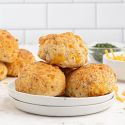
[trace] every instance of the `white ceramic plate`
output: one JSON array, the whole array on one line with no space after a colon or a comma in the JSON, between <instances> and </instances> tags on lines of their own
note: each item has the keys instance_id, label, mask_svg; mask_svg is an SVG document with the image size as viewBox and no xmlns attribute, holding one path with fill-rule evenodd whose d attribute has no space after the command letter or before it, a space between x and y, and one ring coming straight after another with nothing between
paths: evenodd
<instances>
[{"instance_id":1,"label":"white ceramic plate","mask_svg":"<svg viewBox=\"0 0 125 125\"><path fill-rule=\"evenodd\" d=\"M66 97L54 97L48 96L36 95L28 94L16 91L15 88L15 83L13 82L8 85L9 93L10 96L18 100L28 103L41 105L50 106L76 106L96 104L104 102L111 99L114 95L113 93L108 94L103 96L93 97L76 98Z\"/></svg>"},{"instance_id":2,"label":"white ceramic plate","mask_svg":"<svg viewBox=\"0 0 125 125\"><path fill-rule=\"evenodd\" d=\"M85 106L80 106L62 107L48 106L36 105L32 104L19 101L13 98L11 98L16 107L21 110L29 113L41 115L50 116L75 116L86 115L95 113L103 111L109 108L109 106L110 108L112 104L114 99L113 98L103 103L93 105Z\"/></svg>"}]
</instances>

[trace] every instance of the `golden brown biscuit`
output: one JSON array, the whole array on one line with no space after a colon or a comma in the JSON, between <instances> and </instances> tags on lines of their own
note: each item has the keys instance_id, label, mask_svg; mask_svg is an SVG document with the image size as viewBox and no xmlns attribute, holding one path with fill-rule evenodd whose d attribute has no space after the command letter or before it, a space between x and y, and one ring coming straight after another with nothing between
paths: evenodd
<instances>
[{"instance_id":1,"label":"golden brown biscuit","mask_svg":"<svg viewBox=\"0 0 125 125\"><path fill-rule=\"evenodd\" d=\"M95 96L99 96L107 94L113 91L114 86L116 81L116 77L114 73L111 68L106 65L102 64L89 64L87 65L82 67L78 69L71 73L67 79L66 94L67 96L76 97L84 97Z\"/></svg>"},{"instance_id":2,"label":"golden brown biscuit","mask_svg":"<svg viewBox=\"0 0 125 125\"><path fill-rule=\"evenodd\" d=\"M6 78L7 74L7 68L4 63L0 62L0 80L2 80Z\"/></svg>"},{"instance_id":3,"label":"golden brown biscuit","mask_svg":"<svg viewBox=\"0 0 125 125\"><path fill-rule=\"evenodd\" d=\"M13 63L6 63L7 69L8 67L8 71L7 75L10 76L14 76L14 77L18 76L18 74L23 67L27 64L35 62L35 59L30 51L23 49L19 49L19 51L18 55L16 59Z\"/></svg>"},{"instance_id":4,"label":"golden brown biscuit","mask_svg":"<svg viewBox=\"0 0 125 125\"><path fill-rule=\"evenodd\" d=\"M16 58L18 54L18 44L17 39L16 39L8 32L4 30L0 30L0 61L5 62L9 62L9 63L13 62Z\"/></svg>"},{"instance_id":5,"label":"golden brown biscuit","mask_svg":"<svg viewBox=\"0 0 125 125\"><path fill-rule=\"evenodd\" d=\"M51 65L46 64L42 62L37 62L35 63L26 65L21 71L18 76L17 80L16 81L16 90L22 92L26 93L39 95L52 96L59 96L63 94L65 89L65 77L62 71L57 67L55 67Z\"/></svg>"},{"instance_id":6,"label":"golden brown biscuit","mask_svg":"<svg viewBox=\"0 0 125 125\"><path fill-rule=\"evenodd\" d=\"M72 34L74 33L66 32L68 33L56 34L51 34L40 38L39 40L40 46L38 54L39 57L47 62L47 63L56 65L63 68L74 68L79 67L87 63L87 60L88 50L85 44L79 36Z\"/></svg>"}]
</instances>

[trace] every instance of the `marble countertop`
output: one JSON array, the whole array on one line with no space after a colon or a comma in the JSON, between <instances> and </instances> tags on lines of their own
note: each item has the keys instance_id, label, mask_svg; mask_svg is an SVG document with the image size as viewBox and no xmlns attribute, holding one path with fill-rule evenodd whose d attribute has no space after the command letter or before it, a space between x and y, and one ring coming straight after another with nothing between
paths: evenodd
<instances>
[{"instance_id":1,"label":"marble countertop","mask_svg":"<svg viewBox=\"0 0 125 125\"><path fill-rule=\"evenodd\" d=\"M95 114L85 116L73 117L48 117L36 115L31 114L23 112L17 109L16 108L13 103L10 99L8 92L7 83L13 81L11 80L15 80L12 78L8 78L0 82L0 125L11 125L9 124L16 125L125 125L125 103L122 103L115 100L114 103L111 108L105 111ZM125 82L118 82L118 84L120 92L122 92L124 89L125 91ZM31 46L30 48L31 52L33 49ZM35 52L32 53L36 54ZM23 47L26 48L28 47Z\"/></svg>"}]
</instances>

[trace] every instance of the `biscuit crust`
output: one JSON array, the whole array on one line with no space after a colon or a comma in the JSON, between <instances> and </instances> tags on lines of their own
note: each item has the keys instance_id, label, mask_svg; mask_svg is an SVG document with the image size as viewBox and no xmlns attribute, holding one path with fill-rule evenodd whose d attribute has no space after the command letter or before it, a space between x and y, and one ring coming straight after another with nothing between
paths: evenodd
<instances>
[{"instance_id":1,"label":"biscuit crust","mask_svg":"<svg viewBox=\"0 0 125 125\"><path fill-rule=\"evenodd\" d=\"M18 41L17 43L18 40L13 37L10 33L5 30L0 30L0 61L4 62L8 62L9 63L14 62L14 61L16 58L18 54Z\"/></svg>"},{"instance_id":2,"label":"biscuit crust","mask_svg":"<svg viewBox=\"0 0 125 125\"><path fill-rule=\"evenodd\" d=\"M16 81L16 90L22 92L32 94L38 95L53 96L61 96L64 92L66 84L65 83L65 77L62 71L57 67L55 67L51 65L46 64L42 62L34 62L36 63L26 65L21 71L18 76L17 80Z\"/></svg>"},{"instance_id":3,"label":"biscuit crust","mask_svg":"<svg viewBox=\"0 0 125 125\"><path fill-rule=\"evenodd\" d=\"M45 60L47 63L51 64L56 65L63 68L76 68L81 66L87 63L88 50L85 44L82 39L78 36L73 34L74 33L66 32L68 33L56 34L52 34L45 36L41 37L39 40L40 45L38 55L41 59Z\"/></svg>"},{"instance_id":4,"label":"biscuit crust","mask_svg":"<svg viewBox=\"0 0 125 125\"><path fill-rule=\"evenodd\" d=\"M6 78L7 74L7 68L4 63L0 62L0 80L2 80Z\"/></svg>"},{"instance_id":5,"label":"biscuit crust","mask_svg":"<svg viewBox=\"0 0 125 125\"><path fill-rule=\"evenodd\" d=\"M25 49L19 49L19 51L18 55L16 59L13 63L6 63L6 65L8 69L8 73L7 74L8 76L12 76L17 77L18 75L18 74L23 67L28 64L31 63L35 62L35 59L31 52Z\"/></svg>"},{"instance_id":6,"label":"biscuit crust","mask_svg":"<svg viewBox=\"0 0 125 125\"><path fill-rule=\"evenodd\" d=\"M84 97L95 96L99 96L107 94L112 92L116 81L116 76L110 67L106 65L102 64L89 64L87 65L82 67L78 69L71 73L67 79L66 94L67 96L76 97Z\"/></svg>"}]
</instances>

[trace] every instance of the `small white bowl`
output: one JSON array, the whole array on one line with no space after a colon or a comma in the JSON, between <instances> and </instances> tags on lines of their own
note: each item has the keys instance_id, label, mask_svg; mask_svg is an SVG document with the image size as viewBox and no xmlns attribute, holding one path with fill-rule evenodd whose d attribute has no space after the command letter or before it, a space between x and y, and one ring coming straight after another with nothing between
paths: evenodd
<instances>
[{"instance_id":1,"label":"small white bowl","mask_svg":"<svg viewBox=\"0 0 125 125\"><path fill-rule=\"evenodd\" d=\"M106 100L110 100L113 96L114 98L114 94L112 93L102 96L92 97L77 98L67 97L55 97L49 96L35 95L19 92L15 90L15 82L11 82L13 83L9 83L8 87L9 93L10 96L20 101L26 102L27 103L39 105L50 106L77 106L90 105L102 103L108 101Z\"/></svg>"},{"instance_id":2,"label":"small white bowl","mask_svg":"<svg viewBox=\"0 0 125 125\"><path fill-rule=\"evenodd\" d=\"M106 53L104 56L103 54L103 63L108 65L113 69L117 76L118 80L120 80L125 81L125 62L116 60L113 60L106 57ZM125 52L114 52L115 55L125 54ZM110 54L109 52L109 56L112 56L111 52Z\"/></svg>"},{"instance_id":3,"label":"small white bowl","mask_svg":"<svg viewBox=\"0 0 125 125\"><path fill-rule=\"evenodd\" d=\"M65 107L67 106L63 107L65 106L62 107L58 106L60 107L56 106L50 106L36 105L28 103L23 102L15 99L13 98L11 98L15 106L19 109L26 112L34 114L49 116L75 116L86 115L95 113L103 111L111 107L113 103L114 99L114 98L111 99L103 103L95 104L95 105L79 106L71 106Z\"/></svg>"}]
</instances>

